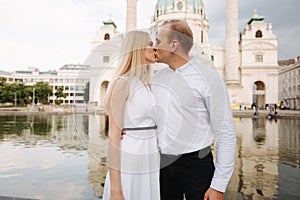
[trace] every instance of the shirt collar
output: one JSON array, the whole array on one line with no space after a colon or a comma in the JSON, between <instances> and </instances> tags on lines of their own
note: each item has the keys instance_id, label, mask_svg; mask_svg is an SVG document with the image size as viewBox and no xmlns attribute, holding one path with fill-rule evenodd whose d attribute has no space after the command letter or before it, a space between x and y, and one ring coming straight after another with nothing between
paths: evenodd
<instances>
[{"instance_id":1,"label":"shirt collar","mask_svg":"<svg viewBox=\"0 0 300 200\"><path fill-rule=\"evenodd\" d=\"M190 57L190 60L185 64L175 70L175 71L169 66L169 71L175 72L175 73L179 73L186 69L190 64L192 62L193 58L194 57Z\"/></svg>"},{"instance_id":2,"label":"shirt collar","mask_svg":"<svg viewBox=\"0 0 300 200\"><path fill-rule=\"evenodd\" d=\"M182 72L186 67L187 69L187 67L190 63L190 61L188 62L182 66L176 69L175 72L181 73L179 72Z\"/></svg>"}]
</instances>

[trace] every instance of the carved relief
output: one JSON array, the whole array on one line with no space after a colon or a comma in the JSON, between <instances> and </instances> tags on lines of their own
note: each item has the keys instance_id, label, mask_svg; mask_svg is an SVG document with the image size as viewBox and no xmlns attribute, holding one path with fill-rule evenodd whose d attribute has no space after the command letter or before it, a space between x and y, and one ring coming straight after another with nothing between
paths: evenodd
<instances>
[{"instance_id":1,"label":"carved relief","mask_svg":"<svg viewBox=\"0 0 300 200\"><path fill-rule=\"evenodd\" d=\"M277 48L274 44L266 42L252 42L254 43L249 43L241 47L246 50L256 50L260 49L269 50L276 50Z\"/></svg>"}]
</instances>

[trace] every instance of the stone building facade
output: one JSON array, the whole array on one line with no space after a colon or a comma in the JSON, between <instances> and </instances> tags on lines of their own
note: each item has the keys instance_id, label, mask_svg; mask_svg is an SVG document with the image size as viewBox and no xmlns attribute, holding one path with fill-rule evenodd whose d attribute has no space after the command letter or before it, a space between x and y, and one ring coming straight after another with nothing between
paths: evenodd
<instances>
[{"instance_id":1,"label":"stone building facade","mask_svg":"<svg viewBox=\"0 0 300 200\"><path fill-rule=\"evenodd\" d=\"M163 21L171 19L182 19L187 21L191 27L195 38L194 46L191 51L191 55L210 62L220 73L227 85L232 107L236 109L240 105L247 108L256 105L260 108L264 108L266 104L274 103L278 103L278 80L279 66L277 62L278 58L278 43L276 35L273 32L271 24L264 21L264 17L259 15L255 11L253 16L249 20L244 29L239 35L238 30L238 0L227 0L226 13L226 41L224 46L212 46L209 41L208 31L209 27L208 18L205 10L205 6L202 0L158 0L155 8L153 17L151 22L150 33L154 34L156 29ZM103 106L103 101L106 90L112 78L114 70L117 66L117 60L123 35L118 33L117 27L113 21L110 19L104 22L99 30L95 39L92 43L94 44L90 54L83 64L91 66L90 71L91 84L90 93L90 101L99 106ZM127 1L127 8L134 12L132 8L136 8L136 1ZM136 14L127 12L127 21L137 21L133 19ZM132 30L132 23L127 23L127 30Z\"/></svg>"}]
</instances>

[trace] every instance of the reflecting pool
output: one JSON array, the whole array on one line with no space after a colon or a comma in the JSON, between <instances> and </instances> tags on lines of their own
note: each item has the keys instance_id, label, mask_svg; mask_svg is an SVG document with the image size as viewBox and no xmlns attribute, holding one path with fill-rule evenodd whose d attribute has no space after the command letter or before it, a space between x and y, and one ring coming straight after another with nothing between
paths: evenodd
<instances>
[{"instance_id":1,"label":"reflecting pool","mask_svg":"<svg viewBox=\"0 0 300 200\"><path fill-rule=\"evenodd\" d=\"M0 196L19 197L37 199L99 199L102 195L104 181L107 169L107 142L106 117L101 115L67 114L51 114L12 114L0 115ZM226 200L245 199L281 199L286 200L300 199L300 119L281 119L276 122L260 118L234 118L237 136L236 164L234 172L226 193Z\"/></svg>"}]
</instances>

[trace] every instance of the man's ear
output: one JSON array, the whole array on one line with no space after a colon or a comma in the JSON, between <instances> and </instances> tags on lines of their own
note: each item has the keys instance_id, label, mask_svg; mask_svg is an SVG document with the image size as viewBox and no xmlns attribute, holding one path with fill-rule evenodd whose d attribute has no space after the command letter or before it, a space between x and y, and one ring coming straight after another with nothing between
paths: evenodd
<instances>
[{"instance_id":1,"label":"man's ear","mask_svg":"<svg viewBox=\"0 0 300 200\"><path fill-rule=\"evenodd\" d=\"M179 44L178 40L175 40L175 39L171 42L171 46L172 52L175 52L176 51L178 47L178 42Z\"/></svg>"}]
</instances>

